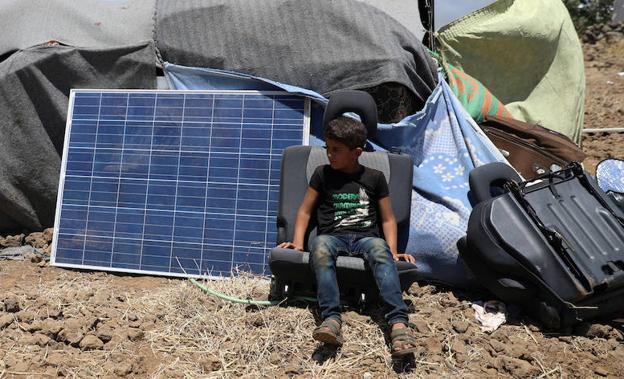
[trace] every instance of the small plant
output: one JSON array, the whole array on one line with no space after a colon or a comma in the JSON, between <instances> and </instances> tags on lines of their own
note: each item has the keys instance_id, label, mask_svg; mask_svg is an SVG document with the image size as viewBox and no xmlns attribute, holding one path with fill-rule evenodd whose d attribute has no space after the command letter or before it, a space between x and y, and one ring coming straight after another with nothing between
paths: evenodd
<instances>
[{"instance_id":1,"label":"small plant","mask_svg":"<svg viewBox=\"0 0 624 379\"><path fill-rule=\"evenodd\" d=\"M564 4L570 13L571 17L576 29L579 34L585 31L589 27L593 25L608 23L612 20L614 0L563 0Z\"/></svg>"}]
</instances>

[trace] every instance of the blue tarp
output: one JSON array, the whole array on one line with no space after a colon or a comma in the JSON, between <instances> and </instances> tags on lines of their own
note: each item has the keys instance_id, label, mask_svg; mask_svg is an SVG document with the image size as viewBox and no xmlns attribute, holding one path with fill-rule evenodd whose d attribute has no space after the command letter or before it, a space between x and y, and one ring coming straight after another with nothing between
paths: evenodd
<instances>
[{"instance_id":1,"label":"blue tarp","mask_svg":"<svg viewBox=\"0 0 624 379\"><path fill-rule=\"evenodd\" d=\"M421 279L465 288L474 285L471 276L458 256L456 243L465 233L470 212L468 173L475 167L495 161L506 162L504 158L480 130L465 111L444 80L440 79L439 83L421 111L394 124L379 124L377 136L373 144L375 148L410 154L414 161L413 187L409 241L406 251L415 257L421 274ZM223 89L252 90L283 90L304 95L321 104L327 101L324 97L312 91L252 76L212 69L184 67L165 63L165 74L172 89L190 90ZM320 126L322 118L322 107L313 107L311 134L311 144L321 143L322 133Z\"/></svg>"}]
</instances>

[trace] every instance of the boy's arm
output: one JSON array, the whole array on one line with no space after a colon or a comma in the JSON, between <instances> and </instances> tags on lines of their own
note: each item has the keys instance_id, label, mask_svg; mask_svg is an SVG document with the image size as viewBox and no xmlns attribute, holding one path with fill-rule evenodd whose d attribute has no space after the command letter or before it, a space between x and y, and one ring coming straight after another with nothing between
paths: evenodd
<instances>
[{"instance_id":1,"label":"boy's arm","mask_svg":"<svg viewBox=\"0 0 624 379\"><path fill-rule=\"evenodd\" d=\"M281 248L288 248L303 251L303 246L305 237L305 233L307 229L311 215L312 214L318 198L318 192L311 187L308 187L303 200L297 212L295 223L293 242L283 242L277 246Z\"/></svg>"},{"instance_id":2,"label":"boy's arm","mask_svg":"<svg viewBox=\"0 0 624 379\"><path fill-rule=\"evenodd\" d=\"M415 259L412 255L403 253L399 254L397 250L397 225L391 205L390 197L388 196L379 199L378 206L381 218L383 233L390 250L395 261L404 260L411 263L415 263Z\"/></svg>"}]
</instances>

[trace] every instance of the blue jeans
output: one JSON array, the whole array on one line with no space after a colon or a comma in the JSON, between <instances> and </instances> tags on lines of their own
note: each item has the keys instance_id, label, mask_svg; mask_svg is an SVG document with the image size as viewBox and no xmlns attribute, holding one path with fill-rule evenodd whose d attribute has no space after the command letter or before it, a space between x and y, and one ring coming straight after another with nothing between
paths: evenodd
<instances>
[{"instance_id":1,"label":"blue jeans","mask_svg":"<svg viewBox=\"0 0 624 379\"><path fill-rule=\"evenodd\" d=\"M310 245L310 263L315 274L317 285L317 295L322 319L335 318L340 320L340 296L336 276L336 260L339 254L358 255L363 257L372 271L382 300L385 304L387 311L385 318L389 325L399 322L408 323L407 308L403 300L397 269L388 245L384 239L373 237L365 237L355 234L341 234L339 235L320 235L313 239Z\"/></svg>"}]
</instances>

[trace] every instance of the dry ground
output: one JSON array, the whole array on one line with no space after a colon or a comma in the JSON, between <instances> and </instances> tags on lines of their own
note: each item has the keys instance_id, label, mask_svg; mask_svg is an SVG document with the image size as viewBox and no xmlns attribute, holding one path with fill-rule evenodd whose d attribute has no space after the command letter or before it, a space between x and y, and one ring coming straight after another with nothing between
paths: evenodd
<instances>
[{"instance_id":1,"label":"dry ground","mask_svg":"<svg viewBox=\"0 0 624 379\"><path fill-rule=\"evenodd\" d=\"M586 77L585 128L624 128L624 39L621 35L603 40L594 45L585 45ZM597 133L590 135L585 135L582 141L582 147L588 156L584 163L588 170L592 171L600 160L608 158L617 158L624 159L624 133L606 134Z\"/></svg>"},{"instance_id":2,"label":"dry ground","mask_svg":"<svg viewBox=\"0 0 624 379\"><path fill-rule=\"evenodd\" d=\"M624 372L623 328L618 324L583 324L565 334L543 331L529 320L517 315L491 335L480 331L470 304L479 294L466 294L432 286L414 285L406 295L421 350L411 362L390 361L383 328L379 326L377 312L362 315L352 311L345 312L345 346L337 352L320 346L310 338L316 321L313 311L305 306L279 307L256 307L230 303L207 295L185 280L116 275L99 272L84 272L50 267L33 257L31 262L0 261L0 377L199 377L355 377L366 378L389 377L534 377L538 378L583 377L622 377ZM586 47L587 75L586 127L624 127L624 77L617 74L624 71L624 39L611 39ZM613 156L624 158L624 134L585 136L582 146L589 155L586 165L590 171L600 159ZM207 283L211 288L242 298L267 298L268 281L240 275L237 279ZM27 240L45 250L50 236L38 235Z\"/></svg>"}]
</instances>

